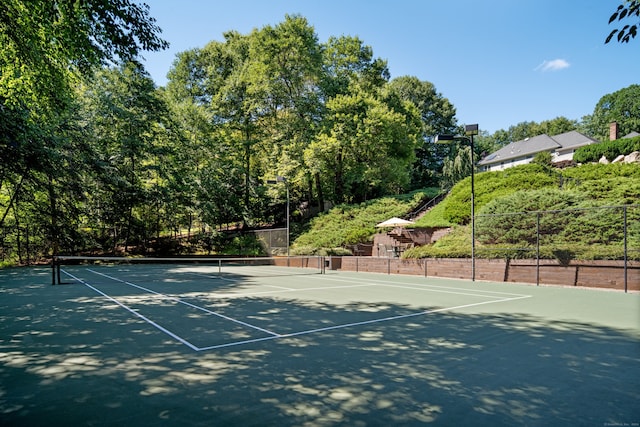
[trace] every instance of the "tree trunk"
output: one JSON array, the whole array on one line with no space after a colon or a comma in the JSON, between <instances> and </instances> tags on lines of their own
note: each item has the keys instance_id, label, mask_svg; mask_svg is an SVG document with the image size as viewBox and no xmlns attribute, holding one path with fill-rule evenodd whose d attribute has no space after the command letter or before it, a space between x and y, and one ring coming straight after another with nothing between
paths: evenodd
<instances>
[{"instance_id":1,"label":"tree trunk","mask_svg":"<svg viewBox=\"0 0 640 427\"><path fill-rule=\"evenodd\" d=\"M317 189L318 197L318 206L319 212L323 212L324 210L324 197L322 189L320 173L316 173L315 176L315 180Z\"/></svg>"},{"instance_id":2,"label":"tree trunk","mask_svg":"<svg viewBox=\"0 0 640 427\"><path fill-rule=\"evenodd\" d=\"M21 176L21 177L20 181L15 188L14 192L1 219L0 220L0 228L3 227L4 223L5 220L8 214L8 213L16 199L19 193L26 174L26 173Z\"/></svg>"},{"instance_id":3,"label":"tree trunk","mask_svg":"<svg viewBox=\"0 0 640 427\"><path fill-rule=\"evenodd\" d=\"M249 206L250 200L250 169L251 151L250 132L247 127L245 130L245 179L244 198L245 212L249 213L251 211ZM248 215L243 215L243 223L244 229L248 225L246 222L246 216Z\"/></svg>"},{"instance_id":4,"label":"tree trunk","mask_svg":"<svg viewBox=\"0 0 640 427\"><path fill-rule=\"evenodd\" d=\"M21 241L20 224L19 219L18 210L16 207L16 202L11 205L13 208L15 220L16 234L16 245L19 263L22 264L22 254Z\"/></svg>"},{"instance_id":5,"label":"tree trunk","mask_svg":"<svg viewBox=\"0 0 640 427\"><path fill-rule=\"evenodd\" d=\"M344 202L344 186L343 167L343 163L342 152L340 151L337 156L336 163L337 163L334 178L335 176L334 183L335 187L334 191L335 195L335 202L340 203Z\"/></svg>"}]
</instances>

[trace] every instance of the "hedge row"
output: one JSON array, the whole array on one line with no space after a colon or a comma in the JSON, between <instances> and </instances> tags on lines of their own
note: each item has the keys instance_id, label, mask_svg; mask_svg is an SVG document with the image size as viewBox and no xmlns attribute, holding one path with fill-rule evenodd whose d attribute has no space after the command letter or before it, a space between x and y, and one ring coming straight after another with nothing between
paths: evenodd
<instances>
[{"instance_id":1,"label":"hedge row","mask_svg":"<svg viewBox=\"0 0 640 427\"><path fill-rule=\"evenodd\" d=\"M612 161L620 155L627 155L635 151L640 151L640 136L631 138L617 140L584 146L577 149L573 157L574 161L578 163L584 163L597 162L604 156L608 161Z\"/></svg>"}]
</instances>

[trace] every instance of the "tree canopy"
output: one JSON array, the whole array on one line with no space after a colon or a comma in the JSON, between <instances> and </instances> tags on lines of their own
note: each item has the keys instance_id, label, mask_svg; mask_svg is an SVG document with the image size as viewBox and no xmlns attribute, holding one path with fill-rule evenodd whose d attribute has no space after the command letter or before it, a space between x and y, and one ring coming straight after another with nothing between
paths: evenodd
<instances>
[{"instance_id":1,"label":"tree canopy","mask_svg":"<svg viewBox=\"0 0 640 427\"><path fill-rule=\"evenodd\" d=\"M617 122L620 136L622 136L634 131L640 131L640 85L634 84L627 87L603 96L597 103L591 116L587 117L585 121L589 131L593 136L602 141L609 141L609 127L612 122Z\"/></svg>"},{"instance_id":2,"label":"tree canopy","mask_svg":"<svg viewBox=\"0 0 640 427\"><path fill-rule=\"evenodd\" d=\"M167 46L147 7L128 0L44 1L8 0L0 5L0 153L0 259L24 261L52 254L93 251L122 252L158 250L163 236L201 236L189 250L210 250L217 231L284 224L287 195L291 201L293 227L332 205L361 202L444 184L450 186L472 173L470 147L433 144L433 134L461 132L454 105L430 83L408 75L392 79L386 61L375 56L373 49L356 36L331 37L322 43L311 24L301 15L286 16L282 22L255 29L245 35L231 30L204 46L178 53L169 72L167 86L158 89L138 59L141 51L162 49ZM544 133L554 135L587 125L561 117L541 123L525 122L491 135L481 134L475 139L476 158L508 141ZM624 131L638 126L631 119L627 122L616 116L638 116L631 87L608 97L589 119L589 124L599 131L604 123L616 118ZM277 185L267 184L277 176L286 177Z\"/></svg>"}]
</instances>

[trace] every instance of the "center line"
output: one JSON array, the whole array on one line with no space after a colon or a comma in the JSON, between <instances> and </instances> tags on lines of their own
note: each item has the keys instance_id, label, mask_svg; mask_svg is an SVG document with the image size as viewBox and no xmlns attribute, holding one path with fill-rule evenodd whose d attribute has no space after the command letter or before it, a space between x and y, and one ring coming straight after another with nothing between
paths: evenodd
<instances>
[{"instance_id":1,"label":"center line","mask_svg":"<svg viewBox=\"0 0 640 427\"><path fill-rule=\"evenodd\" d=\"M133 283L119 279L91 269L88 269L90 272L121 283L140 289L146 292L160 296L191 307L204 312L247 327L275 336L280 336L280 334L248 323L222 314L196 305L175 297L160 293Z\"/></svg>"}]
</instances>

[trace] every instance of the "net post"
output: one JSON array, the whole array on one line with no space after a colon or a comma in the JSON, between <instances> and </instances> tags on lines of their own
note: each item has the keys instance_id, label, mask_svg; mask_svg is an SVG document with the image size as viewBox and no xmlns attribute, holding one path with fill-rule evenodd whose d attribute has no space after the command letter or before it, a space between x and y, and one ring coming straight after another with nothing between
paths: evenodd
<instances>
[{"instance_id":1,"label":"net post","mask_svg":"<svg viewBox=\"0 0 640 427\"><path fill-rule=\"evenodd\" d=\"M52 272L52 286L56 285L56 260L55 256L52 256L51 264Z\"/></svg>"}]
</instances>

